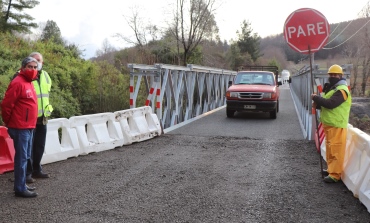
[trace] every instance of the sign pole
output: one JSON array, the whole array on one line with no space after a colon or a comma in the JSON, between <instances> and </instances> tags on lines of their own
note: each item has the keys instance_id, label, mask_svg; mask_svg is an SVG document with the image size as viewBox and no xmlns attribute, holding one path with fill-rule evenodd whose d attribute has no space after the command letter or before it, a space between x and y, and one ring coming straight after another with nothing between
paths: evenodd
<instances>
[{"instance_id":1,"label":"sign pole","mask_svg":"<svg viewBox=\"0 0 370 223\"><path fill-rule=\"evenodd\" d=\"M317 110L316 108L312 108L312 115L314 116L315 120L316 130L318 141L318 146L317 151L319 151L320 168L320 170L322 178L324 178L323 167L323 165L321 155L321 145L319 132L318 127ZM309 44L308 46L310 61L310 66L311 84L312 92L314 92L314 76L312 70L313 67L312 62L312 57L311 48Z\"/></svg>"}]
</instances>

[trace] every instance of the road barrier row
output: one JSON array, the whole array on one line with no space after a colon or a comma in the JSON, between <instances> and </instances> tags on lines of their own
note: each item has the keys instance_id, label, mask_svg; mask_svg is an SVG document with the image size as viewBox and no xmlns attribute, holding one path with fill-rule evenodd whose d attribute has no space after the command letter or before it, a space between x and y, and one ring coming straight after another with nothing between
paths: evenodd
<instances>
[{"instance_id":1,"label":"road barrier row","mask_svg":"<svg viewBox=\"0 0 370 223\"><path fill-rule=\"evenodd\" d=\"M355 198L359 198L360 202L364 204L370 213L370 169L370 135L364 132L357 128L354 128L352 125L348 124L347 136L346 141L346 148L343 165L342 181L353 194ZM320 147L321 154L326 162L326 151L325 138Z\"/></svg>"},{"instance_id":2,"label":"road barrier row","mask_svg":"<svg viewBox=\"0 0 370 223\"><path fill-rule=\"evenodd\" d=\"M102 113L90 115L74 116L68 119L64 118L52 119L48 121L45 149L41 164L46 164L64 160L81 155L86 155L90 153L104 151L146 140L153 138L162 134L162 129L156 114L152 114L152 109L148 106L119 111L112 113ZM6 127L0 127L0 174L14 170L14 148L12 139L9 136Z\"/></svg>"}]
</instances>

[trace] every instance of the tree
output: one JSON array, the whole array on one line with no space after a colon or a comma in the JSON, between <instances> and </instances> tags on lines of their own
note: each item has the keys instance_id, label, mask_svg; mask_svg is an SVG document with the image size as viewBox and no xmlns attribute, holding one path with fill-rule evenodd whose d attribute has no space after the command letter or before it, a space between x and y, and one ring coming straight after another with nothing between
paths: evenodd
<instances>
[{"instance_id":1,"label":"tree","mask_svg":"<svg viewBox=\"0 0 370 223\"><path fill-rule=\"evenodd\" d=\"M21 12L26 9L31 9L38 5L40 1L32 0L4 0L6 1L1 1L0 5L2 5L2 12L0 24L1 31L5 31L26 33L30 33L30 28L37 28L37 24L31 21L35 19L26 13Z\"/></svg>"},{"instance_id":2,"label":"tree","mask_svg":"<svg viewBox=\"0 0 370 223\"><path fill-rule=\"evenodd\" d=\"M216 23L214 15L215 10L214 7L215 0L177 0L177 5L176 10L174 16L173 22L169 30L172 35L175 39L177 43L177 51L179 60L178 62L180 66L180 54L182 53L182 65L186 65L188 61L189 56L193 54L199 44L205 39L211 39L213 35L218 33L218 29ZM184 51L180 52L180 47Z\"/></svg>"},{"instance_id":3,"label":"tree","mask_svg":"<svg viewBox=\"0 0 370 223\"><path fill-rule=\"evenodd\" d=\"M149 47L150 42L156 41L158 34L158 28L154 25L144 22L142 18L140 17L138 8L132 8L131 10L132 16L124 16L127 23L133 32L134 33L134 37L127 36L117 32L114 36L122 39L126 42L133 45L138 49L141 54L142 58L144 58L144 61L139 61L142 63L148 63L152 62Z\"/></svg>"},{"instance_id":4,"label":"tree","mask_svg":"<svg viewBox=\"0 0 370 223\"><path fill-rule=\"evenodd\" d=\"M247 53L251 56L253 61L255 61L261 56L260 53L259 47L260 39L261 39L257 34L257 33L252 34L253 31L251 27L251 24L245 20L242 23L241 32L237 31L238 41L237 39L237 44L240 49L241 53Z\"/></svg>"},{"instance_id":5,"label":"tree","mask_svg":"<svg viewBox=\"0 0 370 223\"><path fill-rule=\"evenodd\" d=\"M232 70L236 70L243 65L243 58L240 52L240 50L237 44L231 44L231 46L228 52L227 57L228 62L230 67Z\"/></svg>"},{"instance_id":6,"label":"tree","mask_svg":"<svg viewBox=\"0 0 370 223\"><path fill-rule=\"evenodd\" d=\"M367 26L364 26L364 30L362 32L362 45L361 49L362 53L361 52L362 64L362 77L361 90L363 95L366 95L366 86L368 81L370 77L370 52L369 54L370 46L370 38L369 31ZM360 13L361 16L367 20L369 19L370 15L370 3L368 3L362 10Z\"/></svg>"},{"instance_id":7,"label":"tree","mask_svg":"<svg viewBox=\"0 0 370 223\"><path fill-rule=\"evenodd\" d=\"M52 20L48 20L42 32L41 37L41 41L45 42L48 41L52 41L55 43L63 45L64 43L64 41L62 37L61 32L57 24Z\"/></svg>"}]
</instances>

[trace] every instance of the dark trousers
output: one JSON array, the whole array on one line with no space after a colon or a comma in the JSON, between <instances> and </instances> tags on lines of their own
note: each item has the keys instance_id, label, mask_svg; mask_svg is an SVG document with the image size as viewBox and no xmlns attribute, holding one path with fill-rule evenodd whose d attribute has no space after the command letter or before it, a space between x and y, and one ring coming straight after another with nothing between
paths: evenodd
<instances>
[{"instance_id":1,"label":"dark trousers","mask_svg":"<svg viewBox=\"0 0 370 223\"><path fill-rule=\"evenodd\" d=\"M42 124L37 124L34 133L33 141L34 139L32 150L31 158L28 160L27 165L27 175L31 175L33 173L39 173L42 171L41 162L42 157L45 149L46 136L47 130L47 126Z\"/></svg>"}]
</instances>

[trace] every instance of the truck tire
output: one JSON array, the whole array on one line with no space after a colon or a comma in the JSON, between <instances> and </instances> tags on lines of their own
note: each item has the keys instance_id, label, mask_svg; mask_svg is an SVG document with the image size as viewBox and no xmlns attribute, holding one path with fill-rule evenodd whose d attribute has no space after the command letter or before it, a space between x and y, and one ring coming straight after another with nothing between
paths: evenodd
<instances>
[{"instance_id":1,"label":"truck tire","mask_svg":"<svg viewBox=\"0 0 370 223\"><path fill-rule=\"evenodd\" d=\"M232 118L234 115L235 111L233 110L226 109L226 113L228 118Z\"/></svg>"},{"instance_id":2,"label":"truck tire","mask_svg":"<svg viewBox=\"0 0 370 223\"><path fill-rule=\"evenodd\" d=\"M270 112L270 118L272 119L276 119L277 117L277 108L274 109L274 110Z\"/></svg>"},{"instance_id":3,"label":"truck tire","mask_svg":"<svg viewBox=\"0 0 370 223\"><path fill-rule=\"evenodd\" d=\"M277 112L279 112L279 99L277 102Z\"/></svg>"}]
</instances>

